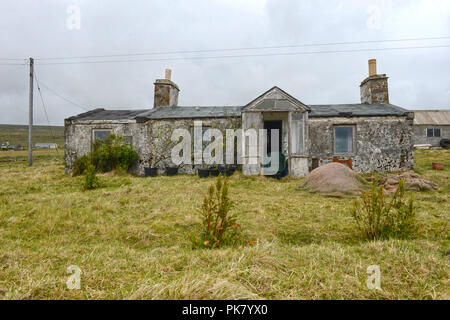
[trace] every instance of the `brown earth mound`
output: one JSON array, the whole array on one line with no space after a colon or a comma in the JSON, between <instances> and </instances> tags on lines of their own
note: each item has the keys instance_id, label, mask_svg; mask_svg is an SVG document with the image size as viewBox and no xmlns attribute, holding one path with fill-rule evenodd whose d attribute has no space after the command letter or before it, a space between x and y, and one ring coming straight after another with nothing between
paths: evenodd
<instances>
[{"instance_id":1,"label":"brown earth mound","mask_svg":"<svg viewBox=\"0 0 450 320\"><path fill-rule=\"evenodd\" d=\"M404 172L399 174L393 175L389 175L380 179L379 181L379 185L384 185L387 193L394 193L396 190L401 179L405 179L405 189L408 190L419 191L434 190L438 190L438 185L430 181L425 180L421 178L418 174L411 172Z\"/></svg>"},{"instance_id":2,"label":"brown earth mound","mask_svg":"<svg viewBox=\"0 0 450 320\"><path fill-rule=\"evenodd\" d=\"M364 180L356 173L345 165L338 163L330 163L328 164L317 168L310 173L300 187L312 192L316 192L321 194L333 196L341 196L358 195L364 186Z\"/></svg>"}]
</instances>

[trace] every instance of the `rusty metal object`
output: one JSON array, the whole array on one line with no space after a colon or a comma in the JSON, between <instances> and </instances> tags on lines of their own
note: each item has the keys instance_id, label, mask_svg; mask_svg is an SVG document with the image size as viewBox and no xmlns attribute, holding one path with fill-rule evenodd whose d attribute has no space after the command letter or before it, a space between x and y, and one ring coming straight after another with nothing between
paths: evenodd
<instances>
[{"instance_id":1,"label":"rusty metal object","mask_svg":"<svg viewBox=\"0 0 450 320\"><path fill-rule=\"evenodd\" d=\"M444 168L444 164L442 163L432 163L432 166L433 170L443 170Z\"/></svg>"}]
</instances>

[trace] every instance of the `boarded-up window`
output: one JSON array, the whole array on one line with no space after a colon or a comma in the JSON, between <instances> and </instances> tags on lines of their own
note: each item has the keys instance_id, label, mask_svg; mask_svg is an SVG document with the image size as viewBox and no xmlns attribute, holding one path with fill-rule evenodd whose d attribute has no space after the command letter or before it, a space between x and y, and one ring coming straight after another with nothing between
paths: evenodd
<instances>
[{"instance_id":1,"label":"boarded-up window","mask_svg":"<svg viewBox=\"0 0 450 320\"><path fill-rule=\"evenodd\" d=\"M292 114L291 123L291 135L292 143L291 150L293 154L302 154L305 152L304 147L304 135L305 137L304 130L305 129L304 122L304 114L302 113L294 113Z\"/></svg>"},{"instance_id":2,"label":"boarded-up window","mask_svg":"<svg viewBox=\"0 0 450 320\"><path fill-rule=\"evenodd\" d=\"M344 154L353 153L354 128L351 126L342 126L338 127L334 127L334 135L335 153L339 153Z\"/></svg>"}]
</instances>

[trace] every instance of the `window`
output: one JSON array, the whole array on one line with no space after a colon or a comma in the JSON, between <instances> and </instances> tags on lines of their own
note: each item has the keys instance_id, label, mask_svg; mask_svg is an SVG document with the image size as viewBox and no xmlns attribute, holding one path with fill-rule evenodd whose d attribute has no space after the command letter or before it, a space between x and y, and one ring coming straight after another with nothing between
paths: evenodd
<instances>
[{"instance_id":1,"label":"window","mask_svg":"<svg viewBox=\"0 0 450 320\"><path fill-rule=\"evenodd\" d=\"M295 154L300 154L304 153L304 117L303 113L293 113L292 116L291 124L292 146L292 153Z\"/></svg>"},{"instance_id":2,"label":"window","mask_svg":"<svg viewBox=\"0 0 450 320\"><path fill-rule=\"evenodd\" d=\"M441 137L441 132L440 128L428 128L427 131L427 137Z\"/></svg>"},{"instance_id":3,"label":"window","mask_svg":"<svg viewBox=\"0 0 450 320\"><path fill-rule=\"evenodd\" d=\"M111 130L93 130L93 142L95 142L98 138L100 141L104 141L111 133Z\"/></svg>"},{"instance_id":4,"label":"window","mask_svg":"<svg viewBox=\"0 0 450 320\"><path fill-rule=\"evenodd\" d=\"M354 151L354 127L350 126L341 126L339 127L335 127L334 130L334 141L335 153L339 153L344 154L353 153Z\"/></svg>"},{"instance_id":5,"label":"window","mask_svg":"<svg viewBox=\"0 0 450 320\"><path fill-rule=\"evenodd\" d=\"M434 129L434 136L437 137L441 137L441 130L439 128L435 128L437 129Z\"/></svg>"}]
</instances>

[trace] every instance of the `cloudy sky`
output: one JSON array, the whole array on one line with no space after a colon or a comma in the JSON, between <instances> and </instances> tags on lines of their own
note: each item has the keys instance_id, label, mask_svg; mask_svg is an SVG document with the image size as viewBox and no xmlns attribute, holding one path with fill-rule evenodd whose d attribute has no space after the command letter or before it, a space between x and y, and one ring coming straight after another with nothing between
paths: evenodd
<instances>
[{"instance_id":1,"label":"cloudy sky","mask_svg":"<svg viewBox=\"0 0 450 320\"><path fill-rule=\"evenodd\" d=\"M172 68L172 80L180 86L179 106L243 105L276 84L306 104L359 103L359 83L368 75L367 59L377 58L379 72L389 75L390 103L411 109L450 108L450 47L397 50L361 51L367 49L411 47L450 46L450 0L345 1L315 0L192 0L188 1L164 0L0 0L0 123L26 124L28 112L28 68L23 60L5 60L34 57L36 74L39 81L51 124L62 125L64 118L83 112L83 108L101 107L115 109L152 108L153 102L153 81L163 77L165 68ZM47 123L37 90L35 90L35 124ZM447 37L443 39L362 43L363 41L436 38ZM300 45L338 43L357 42L353 44L305 46ZM219 50L219 49L282 47L246 50ZM286 54L319 51L335 51L334 53ZM102 56L97 58L53 59L47 58L81 57ZM64 101L61 97L74 102L80 106ZM104 57L125 54L129 56Z\"/></svg>"}]
</instances>

